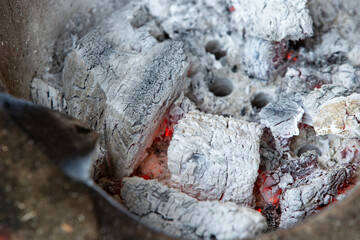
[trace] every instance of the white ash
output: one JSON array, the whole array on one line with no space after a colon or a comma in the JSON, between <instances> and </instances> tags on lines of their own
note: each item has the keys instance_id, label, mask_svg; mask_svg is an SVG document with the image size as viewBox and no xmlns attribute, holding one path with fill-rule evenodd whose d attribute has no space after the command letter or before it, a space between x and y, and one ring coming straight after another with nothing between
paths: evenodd
<instances>
[{"instance_id":1,"label":"white ash","mask_svg":"<svg viewBox=\"0 0 360 240\"><path fill-rule=\"evenodd\" d=\"M262 132L258 124L214 115L206 114L195 111L185 115L174 128L174 134L168 150L168 164L171 175L171 180L184 192L201 200L214 200L231 201L244 204L251 204L253 196L252 191L258 174L257 171L260 163L259 148L260 136Z\"/></svg>"},{"instance_id":2,"label":"white ash","mask_svg":"<svg viewBox=\"0 0 360 240\"><path fill-rule=\"evenodd\" d=\"M218 1L206 0L192 1L174 0L139 0L103 19L104 23L85 36L85 26L92 24L85 19L84 24L70 23L70 28L80 28L64 41L61 36L55 47L55 67L50 72L61 72L63 56L72 48L76 49L68 55L62 77L63 83L57 85L45 78L34 79L32 92L33 100L58 109L60 98L64 91L70 114L86 122L103 135L102 144L118 170L117 177L127 176L139 169L143 177L150 177L174 186L199 199L214 199L248 204L259 204L253 200L254 179L258 176L255 186L255 198L262 197L260 205L265 216L272 219L268 227L286 227L316 212L318 208L344 196L336 194L339 186L347 187L360 165L359 158L358 93L360 93L360 49L358 41L360 35L359 0L317 0L270 0L224 0ZM235 223L226 217L225 223L218 222L218 216L232 208L219 202L200 202L176 190L163 186L158 182L132 178L125 183L133 193L126 200L130 209L151 209L141 218L156 225L157 229L182 237L195 238L234 238L246 232L250 237L259 229L248 225L240 232L230 228ZM190 199L195 202L190 209L174 201L174 208L162 203L162 198L157 196L149 202L146 198L153 196L158 189L181 196L172 199ZM157 206L183 210L185 218L173 221L169 211L159 214ZM168 109L181 92L195 102L198 109L202 112L235 117L231 119L195 112L191 100L182 97ZM167 149L171 139L166 133L179 120L169 151L169 167ZM244 127L237 131L226 128L229 122ZM239 119L260 123L265 129L260 141L260 128L257 124L244 122ZM191 79L191 86L184 91L181 87L187 84L186 75ZM189 113L203 117L204 121L195 118L187 119ZM156 136L161 136L161 141L149 148ZM241 133L254 133L249 142ZM241 158L254 159L253 166ZM196 218L211 213L214 218ZM314 32L314 37L299 42L295 41L311 36ZM146 189L139 194L134 189ZM248 189L245 195L238 189ZM245 141L246 151L240 148ZM185 136L190 136L189 142L185 142ZM261 159L259 177L257 171ZM221 214L213 211L221 208Z\"/></svg>"},{"instance_id":3,"label":"white ash","mask_svg":"<svg viewBox=\"0 0 360 240\"><path fill-rule=\"evenodd\" d=\"M335 98L343 96L348 96L352 93L350 90L343 86L339 85L325 85L320 88L310 92L309 94L305 95L304 96L302 105L304 106L305 112L307 116L304 123L308 124L312 126L318 112L318 108L323 104L328 101Z\"/></svg>"},{"instance_id":4,"label":"white ash","mask_svg":"<svg viewBox=\"0 0 360 240\"><path fill-rule=\"evenodd\" d=\"M312 36L312 21L306 6L306 0L288 1L278 0L270 1L258 0L254 1L244 0L233 0L232 3L235 10L231 16L233 21L237 26L239 30L243 29L246 34L245 43L243 47L242 56L243 67L248 76L264 80L273 79L278 73L280 66L285 64L282 60L286 55L285 53L288 47L287 40L297 40Z\"/></svg>"},{"instance_id":5,"label":"white ash","mask_svg":"<svg viewBox=\"0 0 360 240\"><path fill-rule=\"evenodd\" d=\"M51 74L47 74L40 78L34 78L31 83L31 96L34 103L41 105L60 112L67 113L67 104L65 99L63 90L62 86L58 83L59 76Z\"/></svg>"},{"instance_id":6,"label":"white ash","mask_svg":"<svg viewBox=\"0 0 360 240\"><path fill-rule=\"evenodd\" d=\"M116 176L122 177L130 175L140 159L144 158L144 152L151 143L154 134L166 110L186 85L186 69L188 64L183 49L183 44L179 42L167 41L159 44L145 29L140 28L134 29L131 23L133 19L131 17L138 8L138 4L130 4L122 10L114 12L104 23L90 32L76 43L76 48L67 56L63 72L63 81L66 99L68 104L69 114L88 123L94 129L104 134L106 146L114 164Z\"/></svg>"},{"instance_id":7,"label":"white ash","mask_svg":"<svg viewBox=\"0 0 360 240\"><path fill-rule=\"evenodd\" d=\"M326 102L319 106L317 115L314 121L314 127L316 132L321 135L328 134L335 134L344 137L360 137L360 94L356 93L346 97L337 97L330 100Z\"/></svg>"},{"instance_id":8,"label":"white ash","mask_svg":"<svg viewBox=\"0 0 360 240\"><path fill-rule=\"evenodd\" d=\"M251 37L247 37L244 46L242 54L243 55L242 60L246 74L250 77L255 78L266 80L272 75L276 68L279 63L275 63L277 58L281 59L285 56L277 56L277 51L280 51L280 54L283 55L287 48L287 42L285 41L278 44L275 44L269 41L264 40L260 38Z\"/></svg>"},{"instance_id":9,"label":"white ash","mask_svg":"<svg viewBox=\"0 0 360 240\"><path fill-rule=\"evenodd\" d=\"M354 68L354 66L347 63L345 64L339 65L337 70L333 76L332 83L342 85L349 89L354 89L359 88L360 82L360 69L358 69Z\"/></svg>"},{"instance_id":10,"label":"white ash","mask_svg":"<svg viewBox=\"0 0 360 240\"><path fill-rule=\"evenodd\" d=\"M358 126L356 111L357 100L356 99L357 94L353 94L351 98L352 91L341 85L331 84L324 85L320 88L312 91L308 93L304 92L292 92L283 96L279 101L269 104L262 109L259 115L262 123L266 126L270 128L274 135L279 137L288 138L299 134L298 123L304 123L311 126L315 126L315 130L320 134L336 134L346 136L357 136ZM347 103L352 104L349 109L350 113L346 115ZM349 124L347 129L343 129L345 124ZM333 119L323 119L327 116ZM335 111L337 116L334 120L335 113Z\"/></svg>"},{"instance_id":11,"label":"white ash","mask_svg":"<svg viewBox=\"0 0 360 240\"><path fill-rule=\"evenodd\" d=\"M306 66L289 67L284 77L283 82L282 89L285 93L298 92L302 90L307 92L313 89L319 88L323 85L331 84L344 86L349 89L353 89L354 90L359 88L360 78L360 69L357 69L352 65L348 63L340 64L325 65L324 67L317 68Z\"/></svg>"},{"instance_id":12,"label":"white ash","mask_svg":"<svg viewBox=\"0 0 360 240\"><path fill-rule=\"evenodd\" d=\"M308 151L314 151L318 157L318 162L325 168L330 168L339 167L347 165L352 164L355 156L353 155L356 153L356 149L360 149L360 143L358 139L344 138L339 137L335 135L316 135L314 128L310 127L304 127L301 131L299 135L291 139L290 148L291 152L291 156L295 158L300 156Z\"/></svg>"},{"instance_id":13,"label":"white ash","mask_svg":"<svg viewBox=\"0 0 360 240\"><path fill-rule=\"evenodd\" d=\"M135 171L137 174L146 178L153 179L157 179L163 182L167 182L170 177L170 173L168 167L168 160L167 153L168 147L172 137L172 132L175 124L177 124L179 120L183 118L184 115L190 111L195 110L196 108L193 102L182 94L171 106L169 111L169 115L160 126L158 130L154 140L152 146L146 150L147 154L144 160L139 163L137 168Z\"/></svg>"},{"instance_id":14,"label":"white ash","mask_svg":"<svg viewBox=\"0 0 360 240\"><path fill-rule=\"evenodd\" d=\"M299 40L312 35L313 32L312 27L312 20L309 14L309 11L306 6L307 0L296 0L292 1L276 0L269 1L261 0L231 0L232 3L235 9L232 16L233 21L243 26L248 34L255 37L259 37L265 40L272 41L279 41L283 39Z\"/></svg>"},{"instance_id":15,"label":"white ash","mask_svg":"<svg viewBox=\"0 0 360 240\"><path fill-rule=\"evenodd\" d=\"M296 181L287 189L286 189L280 202L282 213L281 217L280 228L286 228L303 219L308 215L316 211L318 206L331 203L333 196L337 194L337 189L347 178L345 170L326 170L318 169L313 172L304 178Z\"/></svg>"},{"instance_id":16,"label":"white ash","mask_svg":"<svg viewBox=\"0 0 360 240\"><path fill-rule=\"evenodd\" d=\"M296 102L291 100L285 99L280 99L278 102L270 104L263 108L260 113L261 123L265 125L266 127L270 128L273 134L279 137L288 138L299 134L298 123L301 122L304 111L302 107Z\"/></svg>"},{"instance_id":17,"label":"white ash","mask_svg":"<svg viewBox=\"0 0 360 240\"><path fill-rule=\"evenodd\" d=\"M325 33L334 28L340 31L341 35L351 40L359 39L359 32L357 31L360 21L357 10L360 6L360 2L356 0L338 1L340 0L309 0L309 6L310 14L314 22L316 35L320 35L323 33Z\"/></svg>"},{"instance_id":18,"label":"white ash","mask_svg":"<svg viewBox=\"0 0 360 240\"><path fill-rule=\"evenodd\" d=\"M347 57L351 62L354 67L360 67L360 45L358 44L356 45L355 45L347 55Z\"/></svg>"},{"instance_id":19,"label":"white ash","mask_svg":"<svg viewBox=\"0 0 360 240\"><path fill-rule=\"evenodd\" d=\"M288 152L281 153L277 153L274 143L275 139L265 131L267 135L263 135L261 157L262 161L267 161L267 163L262 163L262 172L260 176L261 184L259 190L258 205L264 207L264 214L267 215L273 211L268 206L272 206L281 210L280 215L272 213L275 217L270 219L270 227L277 227L286 228L304 219L314 213L318 213L320 208L326 206L332 202L343 198L343 194L339 195L339 189L345 188L354 183L354 179L356 172L360 165L359 156L360 142L358 139L344 138L334 135L326 135L322 136L316 135L314 128L306 125L301 125L299 135L292 138L289 144ZM271 158L275 155L275 159Z\"/></svg>"},{"instance_id":20,"label":"white ash","mask_svg":"<svg viewBox=\"0 0 360 240\"><path fill-rule=\"evenodd\" d=\"M260 39L267 47L260 50L253 48L249 49L254 52L253 57L259 52L265 56L261 62L252 57L242 53L247 48L243 45L251 43L250 35L249 40L245 39L242 32L230 17L235 13L230 11L232 5L225 1L149 1L144 8L149 10L143 13L153 16L143 27L150 29L154 20L172 39L184 41L191 62L189 74L192 79L190 97L194 100L201 111L228 116L247 119L251 115L252 109L249 99L262 87L269 87L264 83L258 82L248 78L247 74L257 78L266 79L281 67L285 48L283 43L272 43ZM162 9L161 13L155 9ZM261 69L266 69L260 74Z\"/></svg>"},{"instance_id":21,"label":"white ash","mask_svg":"<svg viewBox=\"0 0 360 240\"><path fill-rule=\"evenodd\" d=\"M192 111L196 110L196 107L194 103L188 98L181 94L181 95L171 106L169 112L169 114L171 122L176 123L181 119L185 116L184 115Z\"/></svg>"},{"instance_id":22,"label":"white ash","mask_svg":"<svg viewBox=\"0 0 360 240\"><path fill-rule=\"evenodd\" d=\"M161 184L156 180L145 180L137 177L123 178L123 187L121 191L121 195L124 205L128 207L130 211L141 217L140 221L158 230L174 236L189 239L235 239L250 238L263 231L266 227L266 222L264 217L256 211L246 207L242 207L232 203L222 203L215 201L199 201L185 194Z\"/></svg>"}]
</instances>

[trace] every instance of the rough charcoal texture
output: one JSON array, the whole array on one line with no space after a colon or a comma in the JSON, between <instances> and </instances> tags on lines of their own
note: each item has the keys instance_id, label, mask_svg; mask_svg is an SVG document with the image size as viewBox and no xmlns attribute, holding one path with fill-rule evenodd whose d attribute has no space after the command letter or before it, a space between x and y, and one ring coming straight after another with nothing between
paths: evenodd
<instances>
[{"instance_id":1,"label":"rough charcoal texture","mask_svg":"<svg viewBox=\"0 0 360 240\"><path fill-rule=\"evenodd\" d=\"M35 103L49 108L57 111L65 113L67 109L67 105L62 87L58 83L56 77L51 74L42 78L34 78L32 81L30 91L31 89L31 95L32 99Z\"/></svg>"},{"instance_id":2,"label":"rough charcoal texture","mask_svg":"<svg viewBox=\"0 0 360 240\"><path fill-rule=\"evenodd\" d=\"M262 131L258 124L230 118L202 113L194 111L185 115L174 128L173 138L168 149L168 164L171 175L171 180L186 193L201 200L215 200L232 201L238 203L251 204L254 183L258 174L258 169L260 161L259 150L260 138Z\"/></svg>"},{"instance_id":3,"label":"rough charcoal texture","mask_svg":"<svg viewBox=\"0 0 360 240\"><path fill-rule=\"evenodd\" d=\"M199 201L187 195L163 185L156 180L146 180L137 177L123 178L123 187L121 193L124 205L128 207L130 211L141 217L140 221L160 231L185 239L239 239L252 237L266 228L266 222L264 217L256 211L246 207L240 207L233 203L222 203L215 201Z\"/></svg>"},{"instance_id":4,"label":"rough charcoal texture","mask_svg":"<svg viewBox=\"0 0 360 240\"><path fill-rule=\"evenodd\" d=\"M271 130L274 135L279 137L288 138L299 134L298 123L304 123L315 127L315 131L319 134L334 134L345 137L354 137L358 136L359 123L357 117L357 111L359 103L359 98L358 94L353 92L354 89L349 89L342 85L336 84L326 84L312 91L294 92L284 94L280 100L274 103L269 104L262 109L259 115L262 123Z\"/></svg>"},{"instance_id":5,"label":"rough charcoal texture","mask_svg":"<svg viewBox=\"0 0 360 240\"><path fill-rule=\"evenodd\" d=\"M277 102L273 104L270 104L263 108L260 113L261 123L263 123L266 127L270 128L273 134L284 138L288 138L299 134L298 124L301 120L304 113L304 111L300 105L297 102L286 99L282 99Z\"/></svg>"},{"instance_id":6,"label":"rough charcoal texture","mask_svg":"<svg viewBox=\"0 0 360 240\"><path fill-rule=\"evenodd\" d=\"M242 55L243 67L248 76L264 80L268 80L274 78L280 65L285 65L282 61L286 56L286 52L288 48L287 40L299 40L313 35L312 20L306 6L307 0L297 0L293 1L275 0L270 1L262 0L231 0L233 11L231 15L232 22L238 30L244 33L245 37L245 43L243 47Z\"/></svg>"},{"instance_id":7,"label":"rough charcoal texture","mask_svg":"<svg viewBox=\"0 0 360 240\"><path fill-rule=\"evenodd\" d=\"M267 79L273 69L270 68L273 66L268 63L273 61L273 45L271 42L258 38L248 37L244 45L243 56L242 58L245 70L248 76L257 78L262 79Z\"/></svg>"},{"instance_id":8,"label":"rough charcoal texture","mask_svg":"<svg viewBox=\"0 0 360 240\"><path fill-rule=\"evenodd\" d=\"M346 179L346 170L326 170L318 169L307 176L296 181L284 193L280 203L282 211L280 226L280 228L286 228L301 220L317 211L319 206L330 204L333 199L333 196L337 194L337 189Z\"/></svg>"},{"instance_id":9,"label":"rough charcoal texture","mask_svg":"<svg viewBox=\"0 0 360 240\"><path fill-rule=\"evenodd\" d=\"M346 97L338 97L330 100L319 106L318 111L314 124L315 131L319 134L335 134L344 137L360 137L360 95L356 93Z\"/></svg>"},{"instance_id":10,"label":"rough charcoal texture","mask_svg":"<svg viewBox=\"0 0 360 240\"><path fill-rule=\"evenodd\" d=\"M78 41L74 51L67 56L63 72L63 81L65 96L68 106L69 114L88 123L94 129L104 134L105 143L112 160L116 175L120 177L127 176L132 173L138 162L142 158L146 148L151 144L152 137L169 105L175 100L186 83L185 75L187 67L187 58L184 53L182 42L167 41L159 43L145 30L141 28L134 28L131 24L137 12L137 5L135 4L118 11L114 12L105 22Z\"/></svg>"},{"instance_id":11,"label":"rough charcoal texture","mask_svg":"<svg viewBox=\"0 0 360 240\"><path fill-rule=\"evenodd\" d=\"M265 40L272 41L279 41L283 39L299 40L312 35L313 32L312 27L312 20L309 14L309 11L306 6L307 0L292 0L294 1L278 0L267 1L265 0L233 0L232 2L235 9L233 16L233 20L245 26L246 32L248 34L255 37L259 37Z\"/></svg>"}]
</instances>

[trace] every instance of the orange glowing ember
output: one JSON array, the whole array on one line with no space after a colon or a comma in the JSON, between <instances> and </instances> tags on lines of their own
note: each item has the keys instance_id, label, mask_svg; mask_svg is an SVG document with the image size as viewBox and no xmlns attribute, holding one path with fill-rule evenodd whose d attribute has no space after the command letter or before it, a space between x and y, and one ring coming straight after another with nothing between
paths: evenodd
<instances>
[{"instance_id":1,"label":"orange glowing ember","mask_svg":"<svg viewBox=\"0 0 360 240\"><path fill-rule=\"evenodd\" d=\"M290 60L291 59L293 54L295 53L291 51L287 54L287 59Z\"/></svg>"},{"instance_id":2,"label":"orange glowing ember","mask_svg":"<svg viewBox=\"0 0 360 240\"><path fill-rule=\"evenodd\" d=\"M170 137L172 135L173 131L173 129L169 129L168 126L165 130L165 135L166 137Z\"/></svg>"},{"instance_id":3,"label":"orange glowing ember","mask_svg":"<svg viewBox=\"0 0 360 240\"><path fill-rule=\"evenodd\" d=\"M234 12L235 11L235 7L233 6L231 6L228 11L230 12Z\"/></svg>"},{"instance_id":4,"label":"orange glowing ember","mask_svg":"<svg viewBox=\"0 0 360 240\"><path fill-rule=\"evenodd\" d=\"M141 177L145 180L149 180L150 178L150 176L146 174Z\"/></svg>"}]
</instances>

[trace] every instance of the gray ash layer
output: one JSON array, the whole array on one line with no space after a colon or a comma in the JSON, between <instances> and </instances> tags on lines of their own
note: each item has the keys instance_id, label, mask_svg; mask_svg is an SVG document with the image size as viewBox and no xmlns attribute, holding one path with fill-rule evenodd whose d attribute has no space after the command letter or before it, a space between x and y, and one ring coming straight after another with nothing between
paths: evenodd
<instances>
[{"instance_id":1,"label":"gray ash layer","mask_svg":"<svg viewBox=\"0 0 360 240\"><path fill-rule=\"evenodd\" d=\"M254 237L258 233L262 231L266 226L265 218L261 214L256 211L246 207L239 206L231 202L223 203L216 201L199 201L185 194L161 184L156 180L146 180L136 177L123 179L123 186L121 194L124 203L129 209L140 217L140 221L151 226L160 231L164 231L171 235L187 239L233 239Z\"/></svg>"},{"instance_id":2,"label":"gray ash layer","mask_svg":"<svg viewBox=\"0 0 360 240\"><path fill-rule=\"evenodd\" d=\"M33 79L31 91L33 101L81 119L102 135L99 165L108 165L117 178L114 192L121 192L122 202L145 223L152 227L172 235L192 239L226 239L252 237L267 229L286 228L310 216L329 204L344 197L343 191L356 184L360 163L360 59L360 16L356 9L360 9L360 1L318 0L254 0L198 0L137 0L116 10L95 28L74 30L68 39L58 39L57 52L63 44L64 52L54 54L66 59L55 62L53 68ZM263 217L250 208L258 208L267 219L267 227ZM100 179L104 174L98 170L95 174Z\"/></svg>"},{"instance_id":3,"label":"gray ash layer","mask_svg":"<svg viewBox=\"0 0 360 240\"><path fill-rule=\"evenodd\" d=\"M255 123L250 123L245 121L202 113L195 111L187 114L179 122L175 127L174 133L168 151L168 164L171 175L171 180L176 186L189 195L201 200L213 200L230 201L241 204L252 204L254 183L258 174L258 167L260 162L259 147L260 138L262 131L259 125Z\"/></svg>"}]
</instances>

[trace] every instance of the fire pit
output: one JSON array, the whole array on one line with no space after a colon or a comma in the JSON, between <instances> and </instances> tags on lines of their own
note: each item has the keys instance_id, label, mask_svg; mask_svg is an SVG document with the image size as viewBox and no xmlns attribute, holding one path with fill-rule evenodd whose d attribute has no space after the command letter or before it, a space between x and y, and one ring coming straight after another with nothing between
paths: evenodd
<instances>
[{"instance_id":1,"label":"fire pit","mask_svg":"<svg viewBox=\"0 0 360 240\"><path fill-rule=\"evenodd\" d=\"M359 238L358 174L360 165L359 116L360 47L356 41L360 34L355 26L360 24L358 12L359 2L350 0L343 3L336 1L261 1L234 0L228 1L146 1L89 3L80 0L70 4L66 0L55 7L45 1L38 9L25 3L1 3L4 15L2 22L0 89L81 120L99 134L99 145L94 154L96 161L92 166L91 177L73 170L74 165L81 173L88 168L87 164L59 166L72 177L87 184L104 198L116 207L116 212L131 211L143 225L173 237L193 239L238 239L255 237L261 239L300 238ZM15 28L7 27L10 19ZM144 236L152 230L143 229Z\"/></svg>"}]
</instances>

